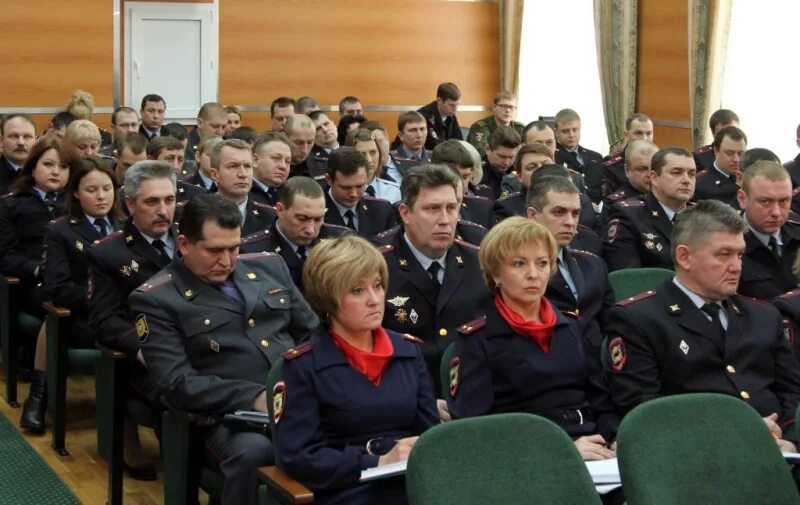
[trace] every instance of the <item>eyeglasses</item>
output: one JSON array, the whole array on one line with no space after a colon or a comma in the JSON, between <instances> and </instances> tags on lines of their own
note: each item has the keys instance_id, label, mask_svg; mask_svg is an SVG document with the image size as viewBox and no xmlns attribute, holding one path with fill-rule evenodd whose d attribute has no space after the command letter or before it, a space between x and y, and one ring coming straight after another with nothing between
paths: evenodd
<instances>
[{"instance_id":1,"label":"eyeglasses","mask_svg":"<svg viewBox=\"0 0 800 505\"><path fill-rule=\"evenodd\" d=\"M508 104L495 104L496 106L505 110L513 111L514 110L517 108L516 105Z\"/></svg>"}]
</instances>

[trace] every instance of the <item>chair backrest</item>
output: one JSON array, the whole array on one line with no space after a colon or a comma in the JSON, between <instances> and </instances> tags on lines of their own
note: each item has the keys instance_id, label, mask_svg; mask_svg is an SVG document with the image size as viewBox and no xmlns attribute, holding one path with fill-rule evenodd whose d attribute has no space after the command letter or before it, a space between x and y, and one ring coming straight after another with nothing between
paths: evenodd
<instances>
[{"instance_id":1,"label":"chair backrest","mask_svg":"<svg viewBox=\"0 0 800 505\"><path fill-rule=\"evenodd\" d=\"M655 289L666 280L674 276L674 271L663 268L632 268L614 271L609 274L609 280L615 296L615 302L636 296L647 291Z\"/></svg>"},{"instance_id":2,"label":"chair backrest","mask_svg":"<svg viewBox=\"0 0 800 505\"><path fill-rule=\"evenodd\" d=\"M450 373L450 362L453 356L454 350L454 341L446 347L443 353L440 364L440 379L441 389L440 393L442 398L446 399L449 397Z\"/></svg>"},{"instance_id":3,"label":"chair backrest","mask_svg":"<svg viewBox=\"0 0 800 505\"><path fill-rule=\"evenodd\" d=\"M712 393L698 393L666 397L648 401L629 412L623 420L617 434L619 466L628 505L663 505L712 504L741 505L759 503L781 504L798 503L798 493L787 465L762 417L743 401L730 396Z\"/></svg>"},{"instance_id":4,"label":"chair backrest","mask_svg":"<svg viewBox=\"0 0 800 505\"><path fill-rule=\"evenodd\" d=\"M273 451L276 466L282 469L282 462L279 461L278 454L279 454L277 440L275 423L273 422L274 418L274 392L276 384L278 383L281 376L281 371L284 360L281 357L272 364L272 365L267 378L267 405L270 422L270 428Z\"/></svg>"},{"instance_id":5,"label":"chair backrest","mask_svg":"<svg viewBox=\"0 0 800 505\"><path fill-rule=\"evenodd\" d=\"M560 427L546 419L528 414L514 413L492 415L453 421L439 425L423 433L412 449L406 472L406 485L410 505L439 505L447 503L466 505L502 504L507 505L538 503L579 505L584 504L599 505L600 501L588 471L573 442Z\"/></svg>"}]
</instances>

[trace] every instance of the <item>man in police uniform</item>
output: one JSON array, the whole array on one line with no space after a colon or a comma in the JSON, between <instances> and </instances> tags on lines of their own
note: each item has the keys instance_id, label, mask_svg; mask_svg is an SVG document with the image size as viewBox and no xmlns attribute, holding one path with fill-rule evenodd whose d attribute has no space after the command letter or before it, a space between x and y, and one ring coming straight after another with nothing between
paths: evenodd
<instances>
[{"instance_id":1,"label":"man in police uniform","mask_svg":"<svg viewBox=\"0 0 800 505\"><path fill-rule=\"evenodd\" d=\"M738 127L740 121L738 116L734 111L726 109L719 109L712 114L709 119L709 125L713 138L719 130L728 126L734 126ZM715 160L713 144L709 144L696 149L693 154L698 170L706 170L712 168Z\"/></svg>"},{"instance_id":2,"label":"man in police uniform","mask_svg":"<svg viewBox=\"0 0 800 505\"><path fill-rule=\"evenodd\" d=\"M160 96L156 94L149 94L142 97L140 110L141 122L139 129L139 133L143 134L149 141L162 135L167 135L163 128L163 124L165 117L166 104L164 99Z\"/></svg>"},{"instance_id":3,"label":"man in police uniform","mask_svg":"<svg viewBox=\"0 0 800 505\"><path fill-rule=\"evenodd\" d=\"M495 221L492 199L482 196L470 194L468 189L473 178L475 168L472 156L463 142L451 138L440 143L432 150L431 162L435 164L446 164L458 172L462 182L462 195L461 206L458 219L478 224L488 229L494 225Z\"/></svg>"},{"instance_id":4,"label":"man in police uniform","mask_svg":"<svg viewBox=\"0 0 800 505\"><path fill-rule=\"evenodd\" d=\"M445 82L438 85L436 96L436 100L417 110L427 121L427 135L425 146L426 150L432 150L442 142L451 139L462 140L463 136L456 115L461 97L461 93L457 85L451 82Z\"/></svg>"},{"instance_id":5,"label":"man in police uniform","mask_svg":"<svg viewBox=\"0 0 800 505\"><path fill-rule=\"evenodd\" d=\"M188 143L185 149L185 160L190 161L195 161L195 152L201 140L206 137L214 135L221 137L224 135L228 120L227 112L224 106L216 102L203 103L198 113L197 120L197 126L192 130L188 136Z\"/></svg>"},{"instance_id":6,"label":"man in police uniform","mask_svg":"<svg viewBox=\"0 0 800 505\"><path fill-rule=\"evenodd\" d=\"M149 142L146 149L147 153L147 158L151 160L162 161L170 165L177 176L180 172L183 166L184 158L184 148L182 142L170 136L158 136ZM177 179L176 186L176 195L178 203L185 202L198 195L207 193L205 188L193 185Z\"/></svg>"},{"instance_id":7,"label":"man in police uniform","mask_svg":"<svg viewBox=\"0 0 800 505\"><path fill-rule=\"evenodd\" d=\"M601 163L603 184L602 187L602 196L605 197L614 193L624 186L627 181L625 165L627 162L627 147L635 140L644 140L649 142L653 141L654 133L654 129L652 121L648 116L640 113L635 113L626 119L624 136L625 138L625 146L621 149L604 157Z\"/></svg>"},{"instance_id":8,"label":"man in police uniform","mask_svg":"<svg viewBox=\"0 0 800 505\"><path fill-rule=\"evenodd\" d=\"M167 402L175 408L207 414L215 418L240 410L267 411L265 379L279 355L306 338L319 321L291 281L287 267L278 255L266 253L239 256L241 215L236 205L218 195L203 195L188 203L183 211L177 245L182 256L138 288L130 297L131 313L135 319L136 331L150 375ZM264 434L233 430L217 422L206 433L207 450L220 468L225 479L221 500L223 504L257 504L257 467L273 463L271 442Z\"/></svg>"},{"instance_id":9,"label":"man in police uniform","mask_svg":"<svg viewBox=\"0 0 800 505\"><path fill-rule=\"evenodd\" d=\"M670 395L697 392L715 392L739 398L751 405L765 420L772 430L782 451L793 451L795 411L800 400L800 366L783 334L781 316L773 306L735 294L741 269L739 255L745 251L745 223L732 208L714 200L700 202L680 215L675 226L673 250L676 270L675 278L666 281L657 289L618 304L610 311L606 328L608 352L605 364L609 380L612 399L622 414L651 399Z\"/></svg>"},{"instance_id":10,"label":"man in police uniform","mask_svg":"<svg viewBox=\"0 0 800 505\"><path fill-rule=\"evenodd\" d=\"M392 233L375 240L387 261L389 277L383 326L399 332L411 334L424 340L423 351L436 391L440 391L439 368L442 353L453 340L456 327L473 316L477 301L488 294L480 273L477 247L455 239L459 205L458 200L459 178L450 167L442 165L423 165L410 169L405 175L401 186L402 200L399 210L403 224Z\"/></svg>"},{"instance_id":11,"label":"man in police uniform","mask_svg":"<svg viewBox=\"0 0 800 505\"><path fill-rule=\"evenodd\" d=\"M311 154L316 137L316 128L313 121L307 115L295 114L288 118L285 124L285 133L290 142L291 158L290 177L301 175L310 177L320 182L324 179L326 160Z\"/></svg>"},{"instance_id":12,"label":"man in police uniform","mask_svg":"<svg viewBox=\"0 0 800 505\"><path fill-rule=\"evenodd\" d=\"M598 152L588 149L580 145L581 129L581 118L573 109L562 109L555 115L555 131L557 142L557 149L555 155L556 164L563 165L582 174L586 177L590 177L590 170L596 169L595 164L599 163L602 157Z\"/></svg>"},{"instance_id":13,"label":"man in police uniform","mask_svg":"<svg viewBox=\"0 0 800 505\"><path fill-rule=\"evenodd\" d=\"M571 313L578 317L587 343L591 350L590 354L599 359L603 336L602 329L604 315L614 302L614 294L609 282L607 269L603 259L592 253L571 248L571 243L578 233L578 219L581 208L578 190L567 177L542 177L533 182L527 194L527 217L541 224L551 232L558 243L557 270L551 277L545 294L546 298L560 310Z\"/></svg>"},{"instance_id":14,"label":"man in police uniform","mask_svg":"<svg viewBox=\"0 0 800 505\"><path fill-rule=\"evenodd\" d=\"M680 147L669 147L657 151L652 160L652 169L650 174L651 192L642 196L628 199L613 205L609 212L604 238L604 257L610 271L626 268L651 267L672 268L671 241L675 216L684 209L694 193L696 176L696 170L691 153Z\"/></svg>"},{"instance_id":15,"label":"man in police uniform","mask_svg":"<svg viewBox=\"0 0 800 505\"><path fill-rule=\"evenodd\" d=\"M396 225L395 213L391 204L386 200L365 195L367 179L367 161L364 155L352 147L341 147L331 153L328 162L326 178L327 190L325 194L327 210L324 217L326 223L349 228L362 237L370 238Z\"/></svg>"},{"instance_id":16,"label":"man in police uniform","mask_svg":"<svg viewBox=\"0 0 800 505\"><path fill-rule=\"evenodd\" d=\"M100 149L99 154L103 156L116 158L116 153L117 147L123 143L128 134L138 132L140 122L138 114L133 108L124 107L118 107L112 112L111 121L111 127L112 143L104 146Z\"/></svg>"},{"instance_id":17,"label":"man in police uniform","mask_svg":"<svg viewBox=\"0 0 800 505\"><path fill-rule=\"evenodd\" d=\"M706 170L700 171L697 175L697 184L694 200L715 199L732 206L738 209L738 202L737 197L739 186L737 179L740 175L740 164L741 158L746 150L747 138L744 132L735 126L728 126L719 130L715 136L713 144L715 159L713 166Z\"/></svg>"},{"instance_id":18,"label":"man in police uniform","mask_svg":"<svg viewBox=\"0 0 800 505\"><path fill-rule=\"evenodd\" d=\"M7 116L0 121L0 138L2 139L0 153L0 195L7 193L9 189L17 178L30 153L36 141L36 134L34 122L29 116L22 114L13 114Z\"/></svg>"},{"instance_id":19,"label":"man in police uniform","mask_svg":"<svg viewBox=\"0 0 800 505\"><path fill-rule=\"evenodd\" d=\"M398 137L401 142L399 146L389 152L390 161L385 172L384 177L400 184L406 171L415 166L429 162L431 154L425 147L427 135L427 124L425 118L418 111L409 111L398 115Z\"/></svg>"},{"instance_id":20,"label":"man in police uniform","mask_svg":"<svg viewBox=\"0 0 800 505\"><path fill-rule=\"evenodd\" d=\"M276 132L267 132L257 138L252 148L253 158L253 182L249 198L258 203L273 206L277 203L278 190L287 181L291 164L291 148L288 139L284 133Z\"/></svg>"},{"instance_id":21,"label":"man in police uniform","mask_svg":"<svg viewBox=\"0 0 800 505\"><path fill-rule=\"evenodd\" d=\"M625 160L623 166L625 181L615 192L604 196L603 213L607 214L609 208L614 204L630 198L643 195L649 191L652 156L658 151L658 146L647 140L633 140L627 144L624 153Z\"/></svg>"},{"instance_id":22,"label":"man in police uniform","mask_svg":"<svg viewBox=\"0 0 800 505\"><path fill-rule=\"evenodd\" d=\"M310 251L320 240L334 237L353 232L349 228L325 223L323 221L326 214L326 203L324 193L320 185L309 177L297 176L289 179L278 192L278 201L275 207L278 217L265 229L243 237L241 248L241 253L273 252L281 256L289 268L292 280L301 288L302 267Z\"/></svg>"},{"instance_id":23,"label":"man in police uniform","mask_svg":"<svg viewBox=\"0 0 800 505\"><path fill-rule=\"evenodd\" d=\"M339 147L337 127L325 112L317 110L307 114L314 124L315 128L315 141L310 156L318 158L322 160L327 160L331 152Z\"/></svg>"},{"instance_id":24,"label":"man in police uniform","mask_svg":"<svg viewBox=\"0 0 800 505\"><path fill-rule=\"evenodd\" d=\"M211 151L210 175L215 184L220 195L236 204L241 214L243 223L241 227L242 234L251 234L265 229L271 225L277 217L275 210L270 206L257 203L248 197L252 186L253 172L252 154L249 145L244 141L237 139L229 139L218 143Z\"/></svg>"},{"instance_id":25,"label":"man in police uniform","mask_svg":"<svg viewBox=\"0 0 800 505\"><path fill-rule=\"evenodd\" d=\"M522 142L519 134L512 127L500 126L489 137L485 147L485 153L483 161L483 176L480 184L484 184L492 189L488 195L495 200L503 195L503 179L509 172L515 161L518 149Z\"/></svg>"},{"instance_id":26,"label":"man in police uniform","mask_svg":"<svg viewBox=\"0 0 800 505\"><path fill-rule=\"evenodd\" d=\"M792 191L791 180L785 168L778 163L767 161L758 161L745 169L742 179L742 187L738 193L739 206L744 210L743 216L749 230L744 234L746 247L742 260L742 270L738 290L739 294L756 298L769 300L795 288L799 282L792 270L800 243L800 223L789 219Z\"/></svg>"},{"instance_id":27,"label":"man in police uniform","mask_svg":"<svg viewBox=\"0 0 800 505\"><path fill-rule=\"evenodd\" d=\"M271 104L270 109L271 131L276 132L285 132L285 127L289 118L296 113L296 102L291 97L283 96L275 99Z\"/></svg>"},{"instance_id":28,"label":"man in police uniform","mask_svg":"<svg viewBox=\"0 0 800 505\"><path fill-rule=\"evenodd\" d=\"M500 91L493 96L492 115L481 119L472 124L467 139L467 141L477 149L481 155L485 155L485 150L490 137L499 127L511 127L520 137L525 126L521 123L514 120L517 108L517 100L515 96L507 91Z\"/></svg>"}]
</instances>

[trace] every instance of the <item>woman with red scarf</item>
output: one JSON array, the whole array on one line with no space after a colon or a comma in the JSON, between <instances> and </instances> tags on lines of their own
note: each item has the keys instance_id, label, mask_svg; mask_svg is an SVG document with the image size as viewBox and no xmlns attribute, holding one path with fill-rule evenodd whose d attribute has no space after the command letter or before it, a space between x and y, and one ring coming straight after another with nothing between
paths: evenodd
<instances>
[{"instance_id":1,"label":"woman with red scarf","mask_svg":"<svg viewBox=\"0 0 800 505\"><path fill-rule=\"evenodd\" d=\"M419 339L381 328L388 269L382 254L363 238L348 236L322 242L314 247L303 267L303 283L307 300L323 322L311 335L309 341L285 353L281 380L275 385L273 393L274 421L276 429L276 455L286 472L315 493L315 504L407 504L404 478L387 478L364 483L359 482L361 470L406 460L419 434L439 422L437 407Z\"/></svg>"},{"instance_id":2,"label":"woman with red scarf","mask_svg":"<svg viewBox=\"0 0 800 505\"><path fill-rule=\"evenodd\" d=\"M577 320L559 312L544 296L550 276L556 267L557 242L545 227L522 217L511 217L496 225L483 240L479 257L485 280L494 295L483 304L485 315L460 327L451 361L448 404L452 417L457 418L509 412L524 412L543 416L557 423L573 438L584 460L604 459L616 456L609 446L620 422L609 397L600 363L590 358Z\"/></svg>"}]
</instances>

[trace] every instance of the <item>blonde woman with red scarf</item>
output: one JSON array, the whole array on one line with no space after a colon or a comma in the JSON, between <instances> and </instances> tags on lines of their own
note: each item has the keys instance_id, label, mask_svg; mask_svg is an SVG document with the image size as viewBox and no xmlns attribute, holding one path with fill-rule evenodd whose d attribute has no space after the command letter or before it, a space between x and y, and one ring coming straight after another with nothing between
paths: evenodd
<instances>
[{"instance_id":1,"label":"blonde woman with red scarf","mask_svg":"<svg viewBox=\"0 0 800 505\"><path fill-rule=\"evenodd\" d=\"M482 305L485 315L460 327L451 361L448 404L452 418L459 418L509 412L524 412L546 417L558 424L573 438L584 460L599 460L616 456L610 447L620 421L610 400L600 364L589 358L577 319L559 312L544 296L548 281L556 267L557 241L545 227L522 217L511 217L496 225L484 238L479 255L485 282L494 295Z\"/></svg>"},{"instance_id":2,"label":"blonde woman with red scarf","mask_svg":"<svg viewBox=\"0 0 800 505\"><path fill-rule=\"evenodd\" d=\"M388 268L382 254L362 237L347 236L321 242L314 247L303 267L303 283L307 300L323 322L311 335L309 341L285 353L281 379L274 387L273 400L277 455L287 473L315 492L315 504L381 505L407 505L404 479L382 479L359 484L360 471L407 459L418 435L439 422L439 415L419 338L382 329Z\"/></svg>"}]
</instances>

